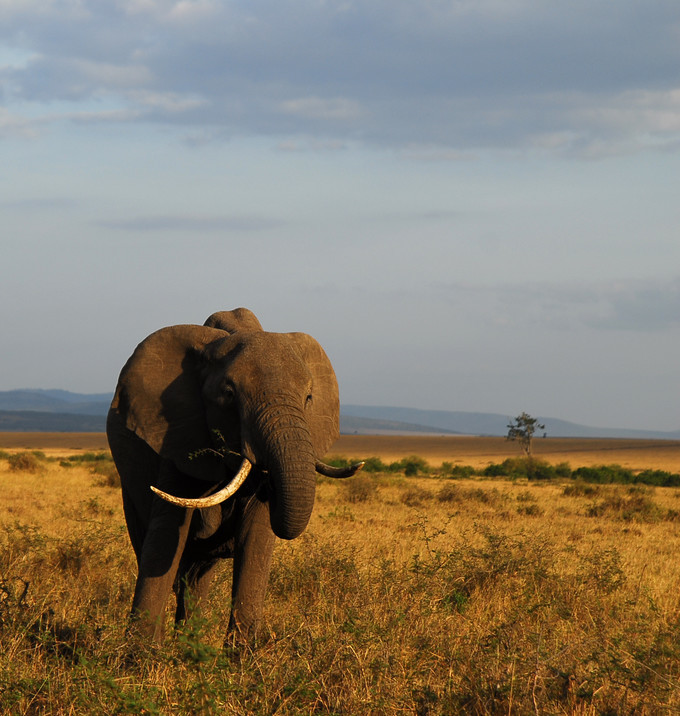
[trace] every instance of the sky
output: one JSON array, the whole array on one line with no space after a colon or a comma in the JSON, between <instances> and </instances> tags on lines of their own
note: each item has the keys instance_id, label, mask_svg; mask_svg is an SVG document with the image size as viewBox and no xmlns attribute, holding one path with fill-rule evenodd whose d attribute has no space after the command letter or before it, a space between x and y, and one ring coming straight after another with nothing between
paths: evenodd
<instances>
[{"instance_id":1,"label":"sky","mask_svg":"<svg viewBox=\"0 0 680 716\"><path fill-rule=\"evenodd\" d=\"M680 4L675 0L171 0L0 0L0 389L57 388L87 393L113 391L121 367L138 342L162 325L203 322L213 311L245 306L256 312L266 330L310 332L324 346L336 369L343 403L555 417L594 426L680 430Z\"/></svg>"}]
</instances>

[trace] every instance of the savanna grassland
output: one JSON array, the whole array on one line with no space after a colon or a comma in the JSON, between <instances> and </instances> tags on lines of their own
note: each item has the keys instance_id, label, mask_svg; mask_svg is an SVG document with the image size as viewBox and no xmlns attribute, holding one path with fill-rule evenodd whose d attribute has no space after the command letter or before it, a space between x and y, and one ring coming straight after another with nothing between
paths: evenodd
<instances>
[{"instance_id":1,"label":"savanna grassland","mask_svg":"<svg viewBox=\"0 0 680 716\"><path fill-rule=\"evenodd\" d=\"M386 469L339 482L320 478L312 521L301 539L277 545L261 635L256 645L222 644L229 611L230 563L220 571L203 615L169 636L161 649L128 642L124 627L135 581L134 559L125 530L115 472L106 452L85 452L72 435L67 445L37 444L28 438L0 453L0 712L10 714L664 714L680 712L680 486L662 487L635 481L641 473L671 485L680 484L680 443L536 440L537 457L551 467L526 477L516 474L517 447L500 439L442 438L430 446L400 438L341 438L333 453L346 458L380 456ZM480 474L501 463L514 477ZM614 464L620 468L578 473L575 468ZM464 440L457 452L440 441ZM624 476L626 485L608 481L611 476Z\"/></svg>"}]
</instances>

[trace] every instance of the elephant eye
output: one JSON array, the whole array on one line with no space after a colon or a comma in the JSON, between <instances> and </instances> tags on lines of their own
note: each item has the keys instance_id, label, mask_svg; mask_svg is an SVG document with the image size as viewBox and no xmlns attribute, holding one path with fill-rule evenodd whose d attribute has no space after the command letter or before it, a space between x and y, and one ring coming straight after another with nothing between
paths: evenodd
<instances>
[{"instance_id":1,"label":"elephant eye","mask_svg":"<svg viewBox=\"0 0 680 716\"><path fill-rule=\"evenodd\" d=\"M235 399L235 393L234 388L230 385L225 385L222 390L222 396L221 396L223 404L232 404Z\"/></svg>"},{"instance_id":2,"label":"elephant eye","mask_svg":"<svg viewBox=\"0 0 680 716\"><path fill-rule=\"evenodd\" d=\"M305 407L309 406L312 402L313 399L312 394L308 394L306 397L305 402Z\"/></svg>"}]
</instances>

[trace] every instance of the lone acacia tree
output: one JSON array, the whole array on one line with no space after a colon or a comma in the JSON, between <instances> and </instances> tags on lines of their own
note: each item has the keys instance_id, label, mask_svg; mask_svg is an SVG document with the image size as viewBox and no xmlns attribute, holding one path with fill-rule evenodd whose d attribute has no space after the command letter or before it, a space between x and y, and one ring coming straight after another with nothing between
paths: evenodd
<instances>
[{"instance_id":1,"label":"lone acacia tree","mask_svg":"<svg viewBox=\"0 0 680 716\"><path fill-rule=\"evenodd\" d=\"M545 425L538 422L538 419L531 417L527 412L523 412L507 425L508 429L506 440L514 441L518 442L528 458L531 457L532 440L536 430L545 430Z\"/></svg>"}]
</instances>

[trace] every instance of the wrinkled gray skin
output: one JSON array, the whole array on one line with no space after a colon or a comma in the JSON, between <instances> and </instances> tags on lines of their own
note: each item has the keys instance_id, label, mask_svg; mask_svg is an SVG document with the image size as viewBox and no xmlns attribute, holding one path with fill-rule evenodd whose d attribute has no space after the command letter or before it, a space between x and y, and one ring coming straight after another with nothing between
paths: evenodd
<instances>
[{"instance_id":1,"label":"wrinkled gray skin","mask_svg":"<svg viewBox=\"0 0 680 716\"><path fill-rule=\"evenodd\" d=\"M132 607L132 623L141 635L157 641L162 638L165 606L172 589L177 597L176 621L186 619L189 608L205 597L215 567L220 558L233 558L232 606L229 630L252 636L262 612L275 537L289 540L301 535L310 518L315 496L315 466L338 436L339 401L336 378L326 354L314 339L302 333L265 333L256 317L245 308L213 314L204 325L170 326L154 333L140 344L122 370L107 421L107 433L113 457L121 477L125 517L138 564L138 574ZM244 456L254 464L250 474L238 492L221 505L202 509L184 508L165 502L151 492L151 484L177 496L196 497L214 492L216 485L230 480ZM235 456L222 459L206 447L224 449L220 436Z\"/></svg>"}]
</instances>

